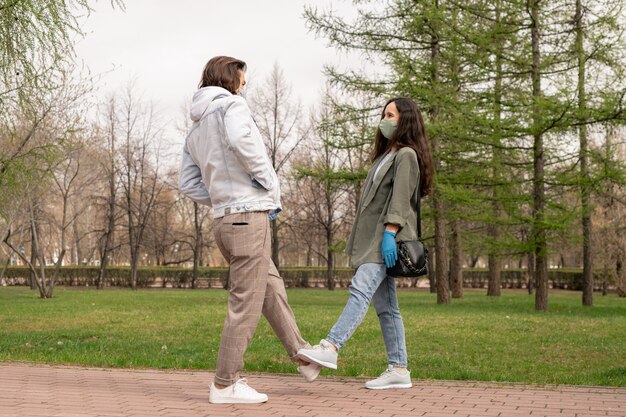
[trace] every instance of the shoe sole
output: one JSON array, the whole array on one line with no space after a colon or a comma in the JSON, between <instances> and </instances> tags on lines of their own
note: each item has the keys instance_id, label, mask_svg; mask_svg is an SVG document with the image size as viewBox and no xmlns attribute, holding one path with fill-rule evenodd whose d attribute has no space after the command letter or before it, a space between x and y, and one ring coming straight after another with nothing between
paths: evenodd
<instances>
[{"instance_id":1,"label":"shoe sole","mask_svg":"<svg viewBox=\"0 0 626 417\"><path fill-rule=\"evenodd\" d=\"M297 368L297 369L307 382L312 382L316 380L319 375L320 372L318 371L312 376L308 376L303 373L300 369L300 367Z\"/></svg>"},{"instance_id":2,"label":"shoe sole","mask_svg":"<svg viewBox=\"0 0 626 417\"><path fill-rule=\"evenodd\" d=\"M268 398L267 398L263 400L241 400L239 399L235 400L223 399L213 400L209 399L209 403L216 404L255 404L264 403L268 401Z\"/></svg>"},{"instance_id":3,"label":"shoe sole","mask_svg":"<svg viewBox=\"0 0 626 417\"><path fill-rule=\"evenodd\" d=\"M382 386L376 387L364 386L368 389L376 390L391 389L397 388L402 389L407 389L412 387L412 383L407 383L409 384L395 384Z\"/></svg>"},{"instance_id":4,"label":"shoe sole","mask_svg":"<svg viewBox=\"0 0 626 417\"><path fill-rule=\"evenodd\" d=\"M337 369L337 365L330 362L321 361L315 358L303 353L298 353L297 356L299 358L309 362L312 362L322 367L323 367L335 370Z\"/></svg>"}]
</instances>

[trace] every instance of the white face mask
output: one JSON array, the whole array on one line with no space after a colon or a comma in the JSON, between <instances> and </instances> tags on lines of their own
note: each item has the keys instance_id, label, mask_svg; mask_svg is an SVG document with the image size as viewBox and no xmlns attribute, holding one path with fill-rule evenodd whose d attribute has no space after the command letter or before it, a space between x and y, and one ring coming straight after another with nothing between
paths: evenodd
<instances>
[{"instance_id":1,"label":"white face mask","mask_svg":"<svg viewBox=\"0 0 626 417\"><path fill-rule=\"evenodd\" d=\"M237 94L245 99L246 99L247 93L247 88L244 87L238 91Z\"/></svg>"}]
</instances>

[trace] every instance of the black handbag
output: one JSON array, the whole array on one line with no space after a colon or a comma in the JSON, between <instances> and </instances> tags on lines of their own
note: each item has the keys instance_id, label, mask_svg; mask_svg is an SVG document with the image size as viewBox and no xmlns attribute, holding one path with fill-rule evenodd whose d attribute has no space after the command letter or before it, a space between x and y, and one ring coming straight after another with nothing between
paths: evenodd
<instances>
[{"instance_id":1,"label":"black handbag","mask_svg":"<svg viewBox=\"0 0 626 417\"><path fill-rule=\"evenodd\" d=\"M387 269L387 275L398 278L405 277L409 277L413 278L423 276L428 274L428 264L429 266L428 250L421 240L421 217L420 198L419 187L417 191L417 200L416 204L417 210L417 221L418 235L416 240L401 241L397 242L397 248L398 258L394 266Z\"/></svg>"}]
</instances>

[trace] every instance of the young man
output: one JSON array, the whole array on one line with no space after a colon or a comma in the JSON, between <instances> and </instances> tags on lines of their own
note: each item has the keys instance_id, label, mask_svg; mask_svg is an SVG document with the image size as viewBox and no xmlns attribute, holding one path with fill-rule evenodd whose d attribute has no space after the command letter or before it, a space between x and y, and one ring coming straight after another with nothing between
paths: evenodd
<instances>
[{"instance_id":1,"label":"young man","mask_svg":"<svg viewBox=\"0 0 626 417\"><path fill-rule=\"evenodd\" d=\"M271 258L271 229L269 223L281 211L279 181L266 152L264 144L244 98L239 95L245 84L246 64L240 60L223 55L211 59L205 66L199 88L192 99L191 116L194 123L184 145L180 177L180 190L194 201L212 207L215 222L214 231L216 242L222 254L230 266L228 310L222 334L214 383L211 387L209 401L213 403L259 403L267 401L267 395L259 393L238 375L243 366L243 356L252 338L261 314L265 316L293 361L298 361L296 356L299 349L310 346L302 337L296 324L294 315L288 303L284 284ZM319 375L320 367L300 360L299 370L309 382Z\"/></svg>"}]
</instances>

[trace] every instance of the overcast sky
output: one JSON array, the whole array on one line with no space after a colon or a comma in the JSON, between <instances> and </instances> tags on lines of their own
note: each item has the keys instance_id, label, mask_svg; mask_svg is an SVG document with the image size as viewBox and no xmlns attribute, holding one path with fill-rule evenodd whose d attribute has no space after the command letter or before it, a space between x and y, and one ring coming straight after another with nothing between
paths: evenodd
<instances>
[{"instance_id":1,"label":"overcast sky","mask_svg":"<svg viewBox=\"0 0 626 417\"><path fill-rule=\"evenodd\" d=\"M82 28L87 36L76 45L77 56L96 74L106 73L99 85L99 96L121 89L131 78L136 79L138 89L146 99L151 99L168 119L180 120L180 106L190 99L197 86L203 66L209 58L218 55L230 55L246 61L248 65L248 80L251 85L260 84L276 61L281 66L295 96L307 107L315 103L324 84L323 67L327 62L344 66L358 64L357 58L350 59L328 47L325 39L318 38L306 29L302 16L305 3L326 10L332 7L346 16L351 15L352 1L306 0L274 0L270 1L248 0L231 1L219 0L126 0L126 10L112 9L108 0L95 3L95 10L84 22Z\"/></svg>"}]
</instances>

